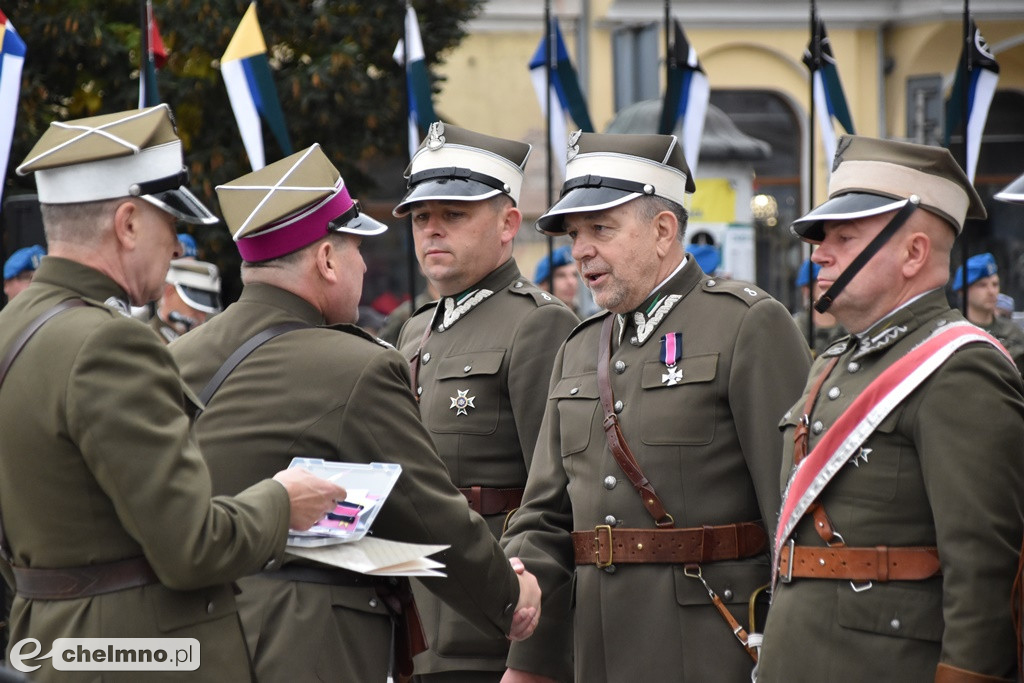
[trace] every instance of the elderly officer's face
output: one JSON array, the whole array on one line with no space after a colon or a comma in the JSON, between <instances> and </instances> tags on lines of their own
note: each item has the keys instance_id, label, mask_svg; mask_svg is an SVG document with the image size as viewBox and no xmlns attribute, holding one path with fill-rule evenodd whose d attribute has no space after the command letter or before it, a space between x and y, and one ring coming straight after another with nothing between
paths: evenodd
<instances>
[{"instance_id":1,"label":"elderly officer's face","mask_svg":"<svg viewBox=\"0 0 1024 683\"><path fill-rule=\"evenodd\" d=\"M327 324L354 323L358 320L358 305L362 294L363 278L366 271L366 266L360 250L362 238L352 234L347 234L332 242L335 248L332 252L333 265L338 275L338 281L331 304L324 312Z\"/></svg>"},{"instance_id":2,"label":"elderly officer's face","mask_svg":"<svg viewBox=\"0 0 1024 683\"><path fill-rule=\"evenodd\" d=\"M641 221L631 201L604 211L567 214L565 221L566 232L572 239L572 256L576 261L584 283L592 291L595 302L603 308L616 313L626 313L638 307L658 283L662 258L659 254L658 234L653 221Z\"/></svg>"},{"instance_id":3,"label":"elderly officer's face","mask_svg":"<svg viewBox=\"0 0 1024 683\"><path fill-rule=\"evenodd\" d=\"M876 253L839 294L828 311L851 332L862 332L898 306L903 294L898 255L901 238L907 229L904 225L877 254ZM821 266L817 281L822 290L827 290L876 235L885 227L896 213L892 212L850 220L826 221L824 225L824 239L811 256L812 261Z\"/></svg>"},{"instance_id":4,"label":"elderly officer's face","mask_svg":"<svg viewBox=\"0 0 1024 683\"><path fill-rule=\"evenodd\" d=\"M443 296L450 296L468 289L508 259L511 254L511 244L522 220L519 211L508 202L503 203L496 200L462 201L429 200L413 205L411 212L412 228L417 257L425 275Z\"/></svg>"}]
</instances>

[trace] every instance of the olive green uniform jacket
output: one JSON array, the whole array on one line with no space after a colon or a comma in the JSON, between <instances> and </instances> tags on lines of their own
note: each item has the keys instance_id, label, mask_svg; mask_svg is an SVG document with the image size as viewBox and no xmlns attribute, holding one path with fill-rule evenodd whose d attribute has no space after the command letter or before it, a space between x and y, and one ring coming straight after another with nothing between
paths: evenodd
<instances>
[{"instance_id":1,"label":"olive green uniform jacket","mask_svg":"<svg viewBox=\"0 0 1024 683\"><path fill-rule=\"evenodd\" d=\"M539 579L546 596L540 626L532 639L511 646L509 665L515 668L564 678L564 673L550 670L551 652L566 646L566 597L574 580L575 681L590 683L635 681L732 682L749 680L753 663L712 603L701 581L685 576L683 566L668 564L620 564L603 570L591 565L575 567L570 532L608 524L624 528L654 529L655 523L611 453L605 437L596 372L603 312L583 322L564 344L555 361L542 430L522 507L513 517L503 542L508 555L518 555ZM798 394L810 362L808 350L785 307L751 284L708 277L692 259L624 320L626 327L610 359L610 379L624 438L679 529L762 520L772 530L780 501L778 482L782 444L776 423ZM768 553L756 558L705 564L702 575L743 625L748 626L748 598L770 579ZM662 336L676 331L682 334L681 379L670 385L660 353ZM622 317L615 323L613 340L620 334Z\"/></svg>"},{"instance_id":2,"label":"olive green uniform jacket","mask_svg":"<svg viewBox=\"0 0 1024 683\"><path fill-rule=\"evenodd\" d=\"M1007 350L1017 366L1019 371L1024 372L1024 330L1011 320L996 316L992 324L988 326L980 326L986 331L1000 341Z\"/></svg>"},{"instance_id":3,"label":"olive green uniform jacket","mask_svg":"<svg viewBox=\"0 0 1024 683\"><path fill-rule=\"evenodd\" d=\"M422 350L419 378L421 416L456 487L523 488L545 408L542 399L558 347L579 321L563 303L523 278L512 258L460 297L447 297L419 310L403 328L398 346L407 359L415 356L427 324L434 326ZM414 583L414 589L431 649L416 658L417 674L454 670L504 671L508 640L486 636ZM505 517L502 513L485 518L494 536L500 538ZM473 401L461 410L457 404L460 394Z\"/></svg>"},{"instance_id":4,"label":"olive green uniform jacket","mask_svg":"<svg viewBox=\"0 0 1024 683\"><path fill-rule=\"evenodd\" d=\"M29 342L12 366L0 394L0 510L15 564L26 567L59 568L110 562L145 555L162 582L93 597L51 601L14 599L10 643L35 637L46 654L55 637L198 638L202 665L188 680L203 681L248 680L248 658L229 581L258 570L282 555L289 516L288 493L275 481L257 483L234 498L212 498L209 475L192 435L186 408L195 406L166 347L146 324L128 317L124 291L105 275L75 262L50 256L44 259L31 286L0 313L0 354L41 313L64 299L81 298L94 305L64 312L46 323ZM139 672L55 672L47 660L27 660L43 667L31 675L33 680L138 680ZM159 672L147 672L147 681L157 677Z\"/></svg>"},{"instance_id":5,"label":"olive green uniform jacket","mask_svg":"<svg viewBox=\"0 0 1024 683\"><path fill-rule=\"evenodd\" d=\"M1024 493L1024 405L1021 378L1005 357L990 344L978 343L962 347L889 414L817 498L848 546L937 546L943 575L922 581L875 582L868 591L856 592L848 581L801 578L777 586L767 625L757 680L767 683L841 683L863 681L911 683L933 681L939 661L964 670L1000 677L1014 675L1016 651L1009 598L1022 538L1022 497ZM787 483L793 462L793 434L811 385L830 358L839 353L839 362L823 385L810 417L809 453L860 392L885 369L943 325L964 319L958 311L951 310L942 291L934 291L902 308L849 341L837 344L817 360L804 394L783 420L785 449L782 485ZM825 546L806 515L793 533L797 545Z\"/></svg>"},{"instance_id":6,"label":"olive green uniform jacket","mask_svg":"<svg viewBox=\"0 0 1024 683\"><path fill-rule=\"evenodd\" d=\"M217 491L233 492L288 465L293 456L362 463L385 462L401 464L403 471L373 525L373 533L383 539L453 546L435 557L446 564L447 578L424 581L430 590L460 610L464 618L496 640L509 631L519 583L496 542L451 483L419 419L409 385L408 363L391 347L380 343L352 324L290 331L264 344L238 365L210 401L197 423L197 433ZM254 577L241 580L240 610L259 678L266 681L383 681L387 673L391 634L390 618L372 587L336 586ZM222 313L175 341L170 348L190 386L199 393L224 360L248 339L272 325L296 320L312 326L325 324L319 311L300 297L270 285L246 285L240 299Z\"/></svg>"},{"instance_id":7,"label":"olive green uniform jacket","mask_svg":"<svg viewBox=\"0 0 1024 683\"><path fill-rule=\"evenodd\" d=\"M837 323L830 327L814 326L814 342L809 344L812 354L812 356L816 358L836 341L841 338L849 334L842 325ZM794 322L806 341L808 338L807 332L808 328L808 312L805 308L794 315Z\"/></svg>"}]
</instances>

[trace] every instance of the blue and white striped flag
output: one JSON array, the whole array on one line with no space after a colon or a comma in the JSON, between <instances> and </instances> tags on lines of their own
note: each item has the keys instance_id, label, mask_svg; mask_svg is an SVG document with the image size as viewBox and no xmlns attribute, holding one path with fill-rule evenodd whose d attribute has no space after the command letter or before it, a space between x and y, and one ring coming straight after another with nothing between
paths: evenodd
<instances>
[{"instance_id":1,"label":"blue and white striped flag","mask_svg":"<svg viewBox=\"0 0 1024 683\"><path fill-rule=\"evenodd\" d=\"M995 93L999 75L999 66L972 18L969 24L970 43L966 47L971 50L971 67L967 104L969 112L966 129L967 141L966 166L965 170L969 180L974 182L983 133L990 106ZM963 122L963 78L966 49L961 54L950 95L945 104L946 113L945 146L949 146L952 133Z\"/></svg>"},{"instance_id":2,"label":"blue and white striped flag","mask_svg":"<svg viewBox=\"0 0 1024 683\"><path fill-rule=\"evenodd\" d=\"M26 52L26 45L5 15L0 10L0 167L4 172L3 178L0 178L0 200L2 198L19 100L22 69Z\"/></svg>"},{"instance_id":3,"label":"blue and white striped flag","mask_svg":"<svg viewBox=\"0 0 1024 683\"><path fill-rule=\"evenodd\" d=\"M848 134L855 134L852 118L843 90L829 39L826 32L824 22L819 18L816 23L816 30L807 49L804 53L803 61L810 71L813 82L814 103L827 162L825 167L831 170L831 162L835 155L837 140L833 120L838 122ZM815 55L820 55L820 63L815 60Z\"/></svg>"},{"instance_id":4,"label":"blue and white striped flag","mask_svg":"<svg viewBox=\"0 0 1024 683\"><path fill-rule=\"evenodd\" d=\"M531 77L543 116L549 116L551 138L550 143L554 158L558 159L564 175L568 135L567 130L568 117L584 132L594 132L586 102L579 85L578 78L570 59L556 18L552 17L550 30L542 39L529 63ZM548 95L545 87L549 77L546 72L549 61L551 62L550 81L552 107L550 114L547 110ZM554 53L549 53L548 38L553 30L555 38Z\"/></svg>"},{"instance_id":5,"label":"blue and white striped flag","mask_svg":"<svg viewBox=\"0 0 1024 683\"><path fill-rule=\"evenodd\" d=\"M679 22L674 20L674 40L671 54L667 56L669 60L669 72L659 126L659 133L665 135L672 134L679 119L683 118L683 151L692 176L696 172L707 109L710 99L710 89L708 80L694 49L689 43Z\"/></svg>"},{"instance_id":6,"label":"blue and white striped flag","mask_svg":"<svg viewBox=\"0 0 1024 683\"><path fill-rule=\"evenodd\" d=\"M411 5L407 5L404 28L405 38L399 40L393 55L395 61L405 66L407 86L408 116L408 139L410 159L414 156L423 136L427 134L429 127L437 118L433 108L430 81L417 15ZM405 49L406 38L408 42L408 50Z\"/></svg>"}]
</instances>

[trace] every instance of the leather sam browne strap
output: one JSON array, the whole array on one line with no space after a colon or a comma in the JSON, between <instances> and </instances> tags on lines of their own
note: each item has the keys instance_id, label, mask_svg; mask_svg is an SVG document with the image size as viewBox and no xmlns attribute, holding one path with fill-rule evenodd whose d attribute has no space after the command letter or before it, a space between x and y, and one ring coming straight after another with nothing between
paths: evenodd
<instances>
[{"instance_id":1,"label":"leather sam browne strap","mask_svg":"<svg viewBox=\"0 0 1024 683\"><path fill-rule=\"evenodd\" d=\"M779 564L779 580L786 584L794 578L806 578L881 582L903 580L924 580L941 574L941 566L936 547L854 547L844 546L823 548L797 545L789 542L781 554Z\"/></svg>"},{"instance_id":2,"label":"leather sam browne strap","mask_svg":"<svg viewBox=\"0 0 1024 683\"><path fill-rule=\"evenodd\" d=\"M304 322L292 321L278 324L270 327L254 335L235 350L216 372L203 389L199 396L204 407L228 376L245 358L263 344L280 335L293 330L308 328L310 325Z\"/></svg>"},{"instance_id":3,"label":"leather sam browne strap","mask_svg":"<svg viewBox=\"0 0 1024 683\"><path fill-rule=\"evenodd\" d=\"M937 666L934 683L1012 683L1012 679L982 674L966 670L944 663L939 663Z\"/></svg>"},{"instance_id":4,"label":"leather sam browne strap","mask_svg":"<svg viewBox=\"0 0 1024 683\"><path fill-rule=\"evenodd\" d=\"M576 564L603 567L613 564L648 563L697 564L754 557L764 553L768 548L767 534L760 523L749 522L737 524L676 529L614 529L605 524L588 531L573 531L572 536Z\"/></svg>"},{"instance_id":5,"label":"leather sam browne strap","mask_svg":"<svg viewBox=\"0 0 1024 683\"><path fill-rule=\"evenodd\" d=\"M0 556L10 565L15 577L16 591L19 596L30 599L49 600L72 599L102 594L159 582L145 557L139 557L87 566L55 569L18 567L14 565L13 560L7 548L2 523L0 519ZM43 325L57 315L71 309L91 305L80 299L74 298L63 301L48 309L31 322L16 339L0 363L0 387L11 366L26 344Z\"/></svg>"},{"instance_id":6,"label":"leather sam browne strap","mask_svg":"<svg viewBox=\"0 0 1024 683\"><path fill-rule=\"evenodd\" d=\"M0 362L0 388L3 383L12 364L27 343L44 324L55 316L73 308L89 305L81 299L74 298L62 301L45 311L36 318L20 333ZM2 516L0 516L0 559L13 565L12 558L7 545L2 522Z\"/></svg>"},{"instance_id":7,"label":"leather sam browne strap","mask_svg":"<svg viewBox=\"0 0 1024 683\"><path fill-rule=\"evenodd\" d=\"M609 447L616 461L640 496L643 504L659 528L672 528L675 522L668 513L654 490L653 485L642 472L621 431L613 405L613 395L609 375L612 333L615 315L610 314L605 318L602 328L597 367L597 376L601 403L604 415L603 425Z\"/></svg>"},{"instance_id":8,"label":"leather sam browne strap","mask_svg":"<svg viewBox=\"0 0 1024 683\"><path fill-rule=\"evenodd\" d=\"M471 486L457 489L467 500L472 510L483 516L506 514L518 508L521 502L524 490L523 488L495 488L476 486Z\"/></svg>"}]
</instances>

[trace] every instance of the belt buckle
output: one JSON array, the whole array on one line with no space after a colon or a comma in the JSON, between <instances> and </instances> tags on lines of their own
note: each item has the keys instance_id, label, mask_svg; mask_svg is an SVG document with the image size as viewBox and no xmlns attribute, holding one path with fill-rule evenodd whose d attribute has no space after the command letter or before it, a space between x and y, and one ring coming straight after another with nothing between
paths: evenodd
<instances>
[{"instance_id":1,"label":"belt buckle","mask_svg":"<svg viewBox=\"0 0 1024 683\"><path fill-rule=\"evenodd\" d=\"M602 569L613 565L613 550L612 529L609 524L595 526L595 536L594 540L595 544L595 566ZM600 535L602 531L607 532L609 555L607 562L601 562L600 553Z\"/></svg>"},{"instance_id":2,"label":"belt buckle","mask_svg":"<svg viewBox=\"0 0 1024 683\"><path fill-rule=\"evenodd\" d=\"M792 582L792 576L794 560L795 539L791 539L785 544L788 549L788 561L787 572L784 574L780 572L778 580L782 583L786 583L787 584ZM784 548L783 553L787 552Z\"/></svg>"}]
</instances>

